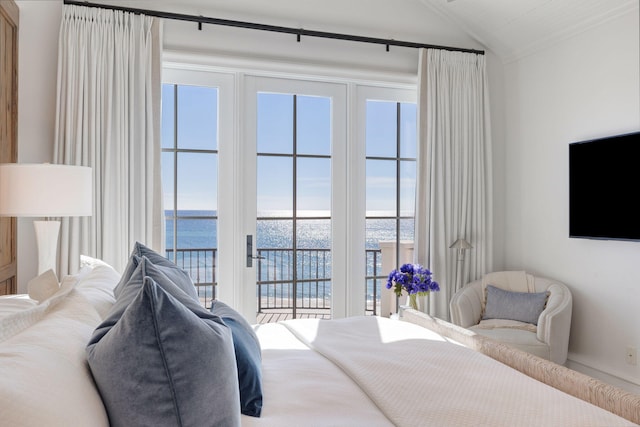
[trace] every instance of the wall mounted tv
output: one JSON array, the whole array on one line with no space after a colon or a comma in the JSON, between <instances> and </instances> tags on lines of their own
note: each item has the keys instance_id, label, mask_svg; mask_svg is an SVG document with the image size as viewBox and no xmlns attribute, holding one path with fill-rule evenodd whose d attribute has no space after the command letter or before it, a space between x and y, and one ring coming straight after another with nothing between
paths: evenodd
<instances>
[{"instance_id":1,"label":"wall mounted tv","mask_svg":"<svg viewBox=\"0 0 640 427\"><path fill-rule=\"evenodd\" d=\"M637 132L569 144L569 237L580 238L618 240L640 240L640 132Z\"/></svg>"}]
</instances>

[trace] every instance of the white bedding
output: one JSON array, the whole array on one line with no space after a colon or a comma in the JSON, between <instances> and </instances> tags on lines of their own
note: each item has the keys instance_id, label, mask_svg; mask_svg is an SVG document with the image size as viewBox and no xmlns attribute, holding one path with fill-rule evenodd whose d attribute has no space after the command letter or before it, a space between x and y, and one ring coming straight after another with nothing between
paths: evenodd
<instances>
[{"instance_id":1,"label":"white bedding","mask_svg":"<svg viewBox=\"0 0 640 427\"><path fill-rule=\"evenodd\" d=\"M394 426L387 418L344 372L324 357L311 349L300 341L283 324L267 324L256 326L256 332L261 342L263 363L262 363L264 398L261 418L242 416L242 426L271 426L275 427L290 426L350 426L357 427Z\"/></svg>"},{"instance_id":2,"label":"white bedding","mask_svg":"<svg viewBox=\"0 0 640 427\"><path fill-rule=\"evenodd\" d=\"M348 419L348 425L379 425L389 421L398 426L560 426L601 427L630 426L635 424L539 382L473 350L448 342L438 334L413 324L375 317L355 317L330 321L311 319L283 322L288 330L298 338L299 343L278 335L277 340L284 347L289 343L319 371L327 366L327 362L317 363L317 356L311 356L300 341L335 364L329 367L327 373L311 372L300 364L290 364L295 368L283 378L278 365L287 372L290 365L286 359L277 360L289 351L283 348L276 352L269 340L272 336L260 334L264 347L265 415L276 398L282 404L272 409L281 416L287 402L296 401L299 406L279 425L343 425ZM328 393L335 394L335 399L350 407L347 418L334 418L333 405L317 408L305 407L303 403ZM338 377L336 366L361 388L362 392L353 391L345 395L337 394L334 380L316 382L317 378L328 379L329 374ZM362 414L355 409L362 399L363 392L381 409L378 417L365 411L368 420L361 419ZM278 382L303 382L292 389ZM247 425L261 425L258 419ZM332 417L322 419L328 412Z\"/></svg>"},{"instance_id":3,"label":"white bedding","mask_svg":"<svg viewBox=\"0 0 640 427\"><path fill-rule=\"evenodd\" d=\"M431 330L406 322L375 317L355 317L330 321L300 320L256 326L262 349L263 405L261 418L242 416L242 426L439 426L551 426L610 427L636 425L611 413L543 384L480 353L449 341ZM87 366L85 348L94 329L114 302L113 289L119 277L111 268L98 266L85 275L69 276L58 293L40 305L23 297L0 298L0 425L30 426L108 425L108 418Z\"/></svg>"}]
</instances>

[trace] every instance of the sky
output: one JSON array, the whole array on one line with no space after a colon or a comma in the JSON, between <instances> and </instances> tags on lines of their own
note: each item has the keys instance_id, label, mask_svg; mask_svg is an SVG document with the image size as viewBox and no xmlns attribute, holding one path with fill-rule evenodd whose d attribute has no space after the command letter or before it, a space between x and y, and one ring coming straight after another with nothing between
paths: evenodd
<instances>
[{"instance_id":1,"label":"sky","mask_svg":"<svg viewBox=\"0 0 640 427\"><path fill-rule=\"evenodd\" d=\"M293 95L285 94L259 93L257 105L257 172L257 197L258 211L266 214L292 210L293 159ZM297 99L297 154L302 155L297 162L298 210L315 213L330 210L330 198L331 102L331 98L299 95ZM218 150L218 89L192 86L177 86L177 105L173 85L165 84L162 91L162 148L172 148L176 135L178 147L196 150ZM218 155L214 153L180 153L178 157L178 210L217 210ZM366 153L368 157L396 157L397 103L369 100L367 104L366 137ZM396 161L368 158L366 170L366 202L368 215L382 213L395 215L396 203ZM416 104L401 104L400 111L400 157L416 158ZM401 212L412 216L415 185L415 161L401 161ZM165 210L173 208L173 153L162 153Z\"/></svg>"}]
</instances>

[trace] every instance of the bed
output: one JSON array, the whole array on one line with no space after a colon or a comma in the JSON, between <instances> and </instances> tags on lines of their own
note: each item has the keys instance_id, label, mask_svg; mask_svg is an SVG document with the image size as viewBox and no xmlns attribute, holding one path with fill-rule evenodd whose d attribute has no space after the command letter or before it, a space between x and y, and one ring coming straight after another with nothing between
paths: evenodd
<instances>
[{"instance_id":1,"label":"bed","mask_svg":"<svg viewBox=\"0 0 640 427\"><path fill-rule=\"evenodd\" d=\"M245 327L235 311L221 303L218 313L191 308L187 295L164 297L164 287L155 286L159 280L180 280L171 266L154 265L145 255L120 275L102 261L85 258L79 273L65 277L49 296L37 302L25 295L0 297L0 424L10 426L69 426L148 425L152 425L333 426L630 426L640 422L640 398L560 366L510 348L414 310L406 309L401 320L364 316L332 320L305 319L250 326L249 341L255 336L259 346L258 364L252 368L259 379L259 416L247 415L242 389L247 372L240 366L236 332ZM146 324L144 316L133 316L135 303L143 305L144 293L161 296L148 306L154 310L153 324ZM207 342L217 341L212 348L188 340L199 339L200 326L179 329L182 314L197 322L209 322L202 333ZM166 340L162 359L145 351L147 337ZM125 307L117 308L127 293L126 283L134 283L142 290ZM165 385L153 367L156 359L161 360L163 372L171 372L172 385ZM134 336L120 342L112 337L116 328ZM91 352L101 344L110 354ZM167 333L161 326L167 320L174 330ZM231 353L222 349L232 340ZM144 279L134 279L142 268ZM116 413L126 406L125 417ZM152 375L139 373L150 368Z\"/></svg>"}]
</instances>

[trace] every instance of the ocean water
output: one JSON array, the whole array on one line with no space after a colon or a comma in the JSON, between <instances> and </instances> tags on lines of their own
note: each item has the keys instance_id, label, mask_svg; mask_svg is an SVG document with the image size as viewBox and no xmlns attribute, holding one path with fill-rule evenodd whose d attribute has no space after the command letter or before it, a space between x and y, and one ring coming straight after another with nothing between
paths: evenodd
<instances>
[{"instance_id":1,"label":"ocean water","mask_svg":"<svg viewBox=\"0 0 640 427\"><path fill-rule=\"evenodd\" d=\"M177 241L178 255L176 262L189 271L195 282L216 282L212 249L217 249L217 219L201 217L215 216L216 211L178 211L178 219L172 219L170 210L166 212L166 248L172 248L174 241L174 222L177 228ZM322 299L326 300L330 299L331 257L330 249L331 241L331 220L311 220L299 219L297 223L297 246L299 250L296 261L297 279L302 281L297 291L299 306L307 300ZM277 300L278 296L286 300L292 292L291 285L277 285L276 282L287 282L293 280L293 255L290 250L293 245L293 225L291 220L259 220L257 226L256 249L266 258L261 261L257 271L258 279L268 285L261 287L265 301ZM394 240L396 235L396 224L394 220L382 219L367 219L366 224L366 250L379 250L378 242ZM381 256L367 252L366 276L386 276L388 272L381 271ZM385 280L379 279L367 279L365 285L363 277L363 289L366 293L369 307L373 303L374 289L378 299ZM401 220L400 235L402 240L413 240L413 220ZM206 249L210 251L181 252L180 249ZM170 259L172 254L168 252Z\"/></svg>"},{"instance_id":2,"label":"ocean water","mask_svg":"<svg viewBox=\"0 0 640 427\"><path fill-rule=\"evenodd\" d=\"M166 248L172 248L174 237L174 222L177 222L177 241L176 248L181 249L205 249L217 248L217 219L201 219L196 217L213 216L217 215L215 211L202 211L190 210L178 212L179 219L175 220L170 217L172 211L166 211ZM257 222L257 229L256 248L275 248L284 249L293 247L293 226L291 220L263 220ZM331 241L330 235L331 227L331 220L311 220L299 219L297 224L298 228L297 237L297 247L304 249L329 249ZM384 219L367 219L366 224L366 249L379 249L378 241L394 240L396 235L396 225L394 220ZM400 225L400 240L413 240L413 220L403 220Z\"/></svg>"}]
</instances>

